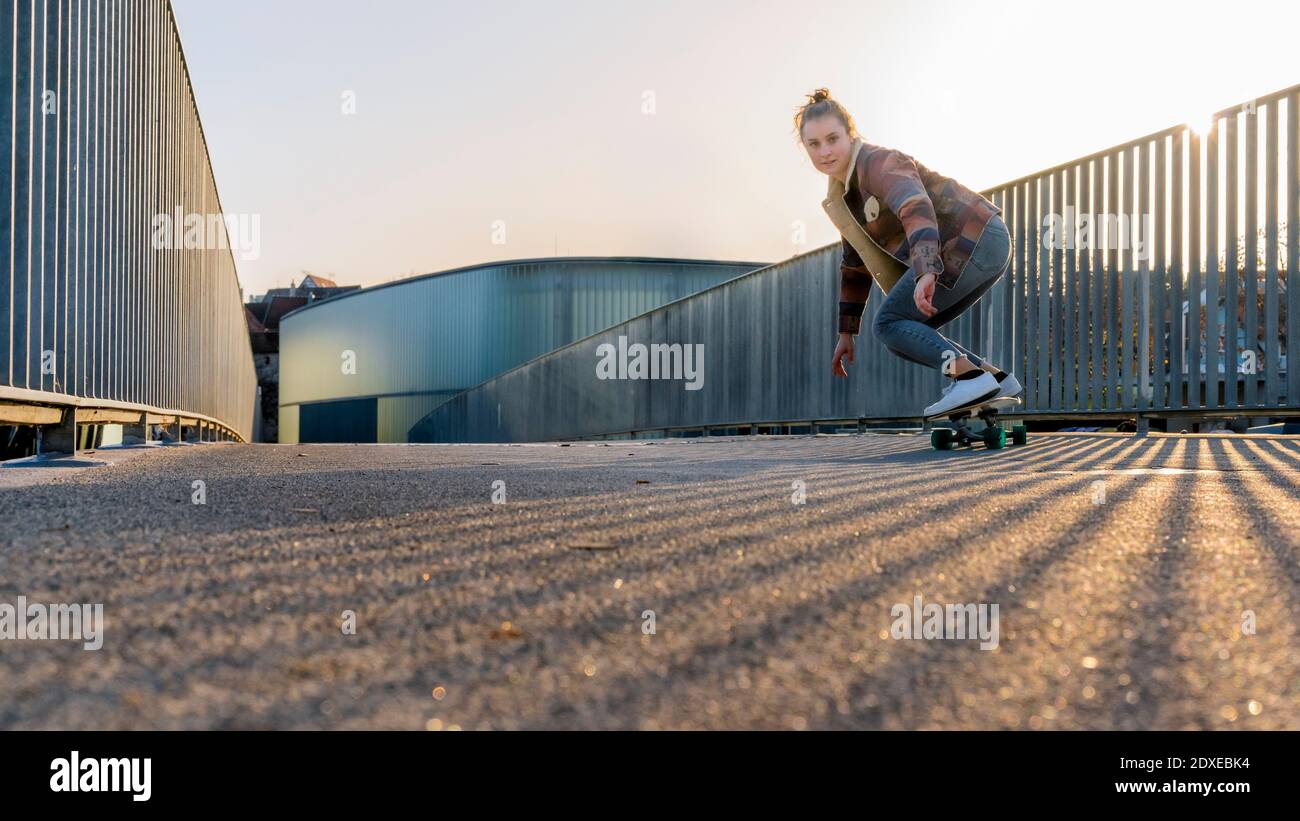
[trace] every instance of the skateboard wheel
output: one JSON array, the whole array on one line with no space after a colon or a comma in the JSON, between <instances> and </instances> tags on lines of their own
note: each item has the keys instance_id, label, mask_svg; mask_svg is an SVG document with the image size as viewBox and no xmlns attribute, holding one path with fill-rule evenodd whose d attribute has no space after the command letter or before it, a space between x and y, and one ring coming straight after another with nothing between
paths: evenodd
<instances>
[{"instance_id":1,"label":"skateboard wheel","mask_svg":"<svg viewBox=\"0 0 1300 821\"><path fill-rule=\"evenodd\" d=\"M982 438L985 445L988 449L1000 449L1004 447L1006 442L1006 431L999 426L987 428L982 434Z\"/></svg>"},{"instance_id":2,"label":"skateboard wheel","mask_svg":"<svg viewBox=\"0 0 1300 821\"><path fill-rule=\"evenodd\" d=\"M937 428L932 430L931 439L932 447L937 450L946 450L950 448L952 443L953 431L947 428Z\"/></svg>"},{"instance_id":3,"label":"skateboard wheel","mask_svg":"<svg viewBox=\"0 0 1300 821\"><path fill-rule=\"evenodd\" d=\"M1027 426L1023 424L1017 424L1012 429L1012 440L1014 444L1021 445L1027 443Z\"/></svg>"}]
</instances>

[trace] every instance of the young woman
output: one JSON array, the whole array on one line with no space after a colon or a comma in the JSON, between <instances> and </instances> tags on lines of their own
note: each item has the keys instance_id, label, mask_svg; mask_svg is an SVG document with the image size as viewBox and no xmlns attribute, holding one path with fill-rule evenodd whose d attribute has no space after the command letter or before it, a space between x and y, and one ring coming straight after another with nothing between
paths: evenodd
<instances>
[{"instance_id":1,"label":"young woman","mask_svg":"<svg viewBox=\"0 0 1300 821\"><path fill-rule=\"evenodd\" d=\"M1023 389L1015 378L937 331L976 302L1011 266L1011 240L999 209L981 195L929 169L903 152L863 142L847 110L824 89L818 89L795 115L795 127L813 165L829 177L828 197L822 204L842 236L838 343L833 356L832 373L847 378L844 362L854 362L854 342L874 280L886 295L873 324L873 333L893 354L940 371L951 379L939 399L923 410L928 417L994 398L1017 395Z\"/></svg>"}]
</instances>

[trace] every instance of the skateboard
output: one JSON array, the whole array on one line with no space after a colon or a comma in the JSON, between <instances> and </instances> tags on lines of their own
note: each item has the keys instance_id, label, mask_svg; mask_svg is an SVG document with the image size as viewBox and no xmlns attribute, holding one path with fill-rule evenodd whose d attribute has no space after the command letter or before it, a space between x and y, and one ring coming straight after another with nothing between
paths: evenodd
<instances>
[{"instance_id":1,"label":"skateboard","mask_svg":"<svg viewBox=\"0 0 1300 821\"><path fill-rule=\"evenodd\" d=\"M1005 447L1007 440L1007 432L997 418L999 411L1014 407L1022 403L1020 397L1001 397L976 403L923 418L925 422L945 415L953 424L953 428L935 428L931 434L931 446L937 450L948 450L963 446L972 448L977 440L982 442L987 449L999 449ZM1011 442L1020 445L1027 443L1027 427L1023 424L1017 424L1011 427ZM985 428L977 433L971 430L968 423L973 413L985 423Z\"/></svg>"}]
</instances>

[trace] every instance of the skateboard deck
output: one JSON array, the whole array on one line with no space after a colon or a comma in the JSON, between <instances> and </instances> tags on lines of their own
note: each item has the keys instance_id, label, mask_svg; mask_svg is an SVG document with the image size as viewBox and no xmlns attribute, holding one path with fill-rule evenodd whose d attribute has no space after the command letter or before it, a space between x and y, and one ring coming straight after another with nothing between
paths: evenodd
<instances>
[{"instance_id":1,"label":"skateboard deck","mask_svg":"<svg viewBox=\"0 0 1300 821\"><path fill-rule=\"evenodd\" d=\"M1007 432L997 418L998 412L1021 405L1021 398L1012 396L991 399L948 410L942 413L922 417L925 422L941 417L947 417L953 424L953 428L936 428L931 431L931 448L938 450L947 450L959 447L973 447L976 441L981 441L990 450L1004 448L1007 442ZM1023 424L1016 424L1011 429L1011 442L1018 445L1027 443L1027 427ZM977 432L971 430L968 423L972 415L978 416L986 427Z\"/></svg>"},{"instance_id":2,"label":"skateboard deck","mask_svg":"<svg viewBox=\"0 0 1300 821\"><path fill-rule=\"evenodd\" d=\"M968 416L975 412L988 408L995 408L1000 411L1008 409L1022 403L1021 397L1016 396L1010 397L1001 397L957 407L940 413L921 417L926 421L942 417L954 418L960 416Z\"/></svg>"}]
</instances>

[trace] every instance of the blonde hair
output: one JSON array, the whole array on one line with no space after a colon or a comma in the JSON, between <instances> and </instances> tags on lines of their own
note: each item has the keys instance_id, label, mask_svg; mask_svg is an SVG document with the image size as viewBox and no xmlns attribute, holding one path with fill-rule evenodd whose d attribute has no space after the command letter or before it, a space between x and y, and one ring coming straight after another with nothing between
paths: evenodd
<instances>
[{"instance_id":1,"label":"blonde hair","mask_svg":"<svg viewBox=\"0 0 1300 821\"><path fill-rule=\"evenodd\" d=\"M849 139L857 139L859 136L852 117L844 106L834 99L827 88L818 88L813 93L806 95L809 101L799 108L794 116L795 129L802 143L803 127L806 121L828 115L835 116L845 126Z\"/></svg>"}]
</instances>

